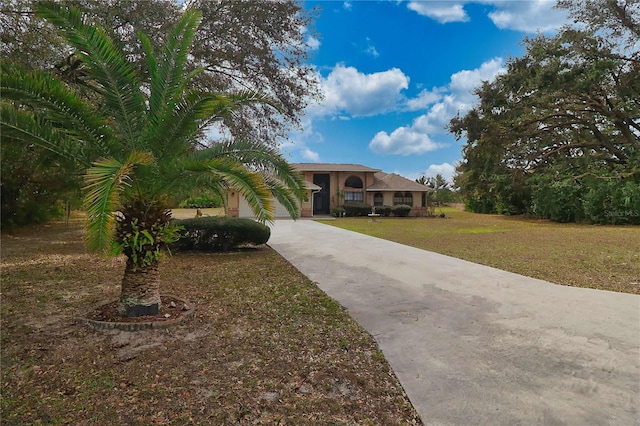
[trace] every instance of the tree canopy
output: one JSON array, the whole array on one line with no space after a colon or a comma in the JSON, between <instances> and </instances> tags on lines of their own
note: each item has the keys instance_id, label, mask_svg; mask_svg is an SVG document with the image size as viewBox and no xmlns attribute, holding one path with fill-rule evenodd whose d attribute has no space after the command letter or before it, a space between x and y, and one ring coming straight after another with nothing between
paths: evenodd
<instances>
[{"instance_id":1,"label":"tree canopy","mask_svg":"<svg viewBox=\"0 0 640 426\"><path fill-rule=\"evenodd\" d=\"M510 60L505 73L478 88L479 104L463 116L454 118L449 127L456 137L467 139L456 181L469 209L480 212L494 212L512 214L525 212L561 221L585 220L606 223L640 223L640 20L640 10L628 3L605 0L587 2L590 8L599 7L606 11L592 19L575 1L562 1L558 6L568 8L577 20L585 24L580 27L566 27L553 37L541 35L523 40L526 50L525 56Z\"/></svg>"},{"instance_id":2,"label":"tree canopy","mask_svg":"<svg viewBox=\"0 0 640 426\"><path fill-rule=\"evenodd\" d=\"M188 69L203 68L197 79L200 88L221 93L242 90L253 90L268 94L280 104L277 110L257 105L246 105L240 119L225 122L226 131L235 136L260 140L275 145L280 138L285 138L290 127L299 125L299 116L309 100L320 98L319 86L312 69L307 63L309 51L305 38L313 34L313 13L306 12L301 3L291 0L274 2L266 0L217 1L189 0L180 4L173 0L151 0L140 2L125 0L69 0L64 3L80 8L97 23L109 31L110 35L141 68L145 67L143 48L137 37L137 30L147 34L154 47L160 47L166 40L168 30L185 8L202 10L203 19L194 37L194 45L187 65ZM55 68L70 82L81 83L83 79L83 67L71 47L57 34L52 26L34 17L31 0L8 0L3 6L0 21L0 36L3 59L20 62L27 66L44 69Z\"/></svg>"},{"instance_id":3,"label":"tree canopy","mask_svg":"<svg viewBox=\"0 0 640 426\"><path fill-rule=\"evenodd\" d=\"M224 94L243 92L259 92L269 96L271 103L246 103L238 105L233 115L220 117L204 125L198 143L203 147L213 147L216 143L234 140L276 148L292 127L299 126L299 118L308 101L319 97L319 88L313 71L306 63L309 50L305 43L305 38L313 33L313 15L304 11L302 5L294 0L274 2L264 0L252 1L190 1L179 4L172 0L152 0L141 2L122 0L76 0L61 3L77 7L104 29L117 46L124 51L138 73L149 73L144 47L137 35L138 30L146 34L152 47L158 49L166 43L169 30L185 9L200 9L202 14L202 21L194 35L194 42L185 66L187 71L200 70L192 79L193 88ZM35 2L27 0L9 0L3 3L0 19L0 51L5 62L20 63L25 69L50 71L81 96L99 106L100 96L98 88L93 87L88 68L75 48L57 32L52 24L37 18L33 9ZM25 182L32 182L34 175L56 174L56 168L50 170L41 162L37 173L23 147L3 138L14 161L20 163L20 179L2 175L3 202L8 195L16 199L12 204L32 202L36 195ZM3 219L16 219L17 212L3 212ZM36 152L38 156L47 156L38 146L32 146L30 153ZM53 197L61 189L52 187L46 190ZM67 168L68 175L79 174L77 169ZM8 166L3 154L2 169ZM42 179L44 187L51 179Z\"/></svg>"}]
</instances>

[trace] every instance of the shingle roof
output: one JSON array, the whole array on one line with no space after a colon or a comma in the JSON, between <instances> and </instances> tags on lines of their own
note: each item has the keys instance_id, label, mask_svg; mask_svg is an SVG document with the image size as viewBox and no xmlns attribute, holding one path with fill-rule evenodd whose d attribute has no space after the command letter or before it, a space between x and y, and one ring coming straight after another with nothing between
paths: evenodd
<instances>
[{"instance_id":1,"label":"shingle roof","mask_svg":"<svg viewBox=\"0 0 640 426\"><path fill-rule=\"evenodd\" d=\"M375 180L373 185L367 188L367 191L431 191L431 189L414 181L405 178L399 175L393 173L389 174L382 172L378 172L374 174Z\"/></svg>"},{"instance_id":2,"label":"shingle roof","mask_svg":"<svg viewBox=\"0 0 640 426\"><path fill-rule=\"evenodd\" d=\"M305 180L304 182L305 188L306 189L314 191L317 191L322 189L321 187L310 182Z\"/></svg>"},{"instance_id":3,"label":"shingle roof","mask_svg":"<svg viewBox=\"0 0 640 426\"><path fill-rule=\"evenodd\" d=\"M375 169L361 165L357 164L349 164L327 163L292 163L293 167L302 172L308 171L319 172L331 172L335 171L346 172L380 172L380 169Z\"/></svg>"}]
</instances>

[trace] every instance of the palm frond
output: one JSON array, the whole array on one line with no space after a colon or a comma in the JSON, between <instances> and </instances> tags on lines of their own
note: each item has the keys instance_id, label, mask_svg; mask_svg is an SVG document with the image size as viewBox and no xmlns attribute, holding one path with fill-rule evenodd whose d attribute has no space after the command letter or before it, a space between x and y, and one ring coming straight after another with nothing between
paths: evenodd
<instances>
[{"instance_id":1,"label":"palm frond","mask_svg":"<svg viewBox=\"0 0 640 426\"><path fill-rule=\"evenodd\" d=\"M119 147L104 120L93 108L81 99L61 82L45 71L34 71L28 72L23 68L15 64L3 63L0 66L0 90L3 100L13 100L17 109L26 104L38 111L38 115L41 121L48 120L52 127L56 127L83 142L87 150L90 146L93 152L97 151L97 156L108 156L117 151Z\"/></svg>"},{"instance_id":2,"label":"palm frond","mask_svg":"<svg viewBox=\"0 0 640 426\"><path fill-rule=\"evenodd\" d=\"M256 92L243 92L230 95L196 91L190 91L185 93L180 102L176 104L172 115L165 118L161 124L152 129L153 133L148 134L148 138L155 141L159 157L169 157L183 154L186 150L191 148L193 141L200 136L204 130L214 122L233 115L242 105L254 103L271 102L269 96Z\"/></svg>"},{"instance_id":3,"label":"palm frond","mask_svg":"<svg viewBox=\"0 0 640 426\"><path fill-rule=\"evenodd\" d=\"M159 59L155 54L147 36L140 33L139 37L146 53L151 85L151 94L149 100L149 112L153 123L158 124L168 115L172 114L176 104L191 79L196 73L185 74L185 67L196 30L202 18L202 13L198 10L189 9L185 12L169 33L164 47L159 53Z\"/></svg>"},{"instance_id":4,"label":"palm frond","mask_svg":"<svg viewBox=\"0 0 640 426\"><path fill-rule=\"evenodd\" d=\"M146 112L145 99L141 91L141 81L137 78L135 66L126 59L124 52L120 49L103 29L88 24L79 9L64 3L52 2L44 2L38 4L36 8L38 14L57 27L70 45L77 49L77 54L89 69L89 73L100 88L100 92L104 100L103 109L114 118L114 124L119 128L122 138L127 141L132 149L136 148L141 132L146 126Z\"/></svg>"},{"instance_id":5,"label":"palm frond","mask_svg":"<svg viewBox=\"0 0 640 426\"><path fill-rule=\"evenodd\" d=\"M121 162L112 158L104 158L93 163L92 167L88 169L85 178L85 206L88 217L87 223L86 244L90 251L106 253L111 249L114 238L115 219L114 215L120 204L120 195L125 188L131 184L135 167L139 165L148 165L154 162L153 156L145 152L133 151L125 162Z\"/></svg>"},{"instance_id":6,"label":"palm frond","mask_svg":"<svg viewBox=\"0 0 640 426\"><path fill-rule=\"evenodd\" d=\"M183 154L192 147L192 142L197 139L208 121L212 119L216 120L231 112L234 106L231 100L227 96L211 93L191 92L184 95L182 99L176 105L171 115L165 117L163 121L156 126L152 126L146 137L154 147L159 158L170 158Z\"/></svg>"},{"instance_id":7,"label":"palm frond","mask_svg":"<svg viewBox=\"0 0 640 426\"><path fill-rule=\"evenodd\" d=\"M235 105L236 109L241 106L259 103L268 105L280 112L282 110L281 106L277 100L271 96L265 93L257 91L247 90L239 91L228 95L234 105Z\"/></svg>"},{"instance_id":8,"label":"palm frond","mask_svg":"<svg viewBox=\"0 0 640 426\"><path fill-rule=\"evenodd\" d=\"M219 179L230 189L234 189L245 198L256 216L256 219L261 222L272 221L274 214L274 206L271 191L264 178L261 174L251 171L242 164L232 160L219 158L212 158L206 160L188 159L181 162L181 168L192 173L209 173Z\"/></svg>"},{"instance_id":9,"label":"palm frond","mask_svg":"<svg viewBox=\"0 0 640 426\"><path fill-rule=\"evenodd\" d=\"M292 192L288 187L284 185L277 179L270 177L266 177L265 180L270 189L272 195L281 205L285 207L293 219L300 217L300 198Z\"/></svg>"},{"instance_id":10,"label":"palm frond","mask_svg":"<svg viewBox=\"0 0 640 426\"><path fill-rule=\"evenodd\" d=\"M0 134L2 141L9 140L19 141L26 144L32 144L41 147L62 157L70 159L82 166L88 166L89 164L83 154L82 146L76 140L47 121L42 119L31 112L10 107L6 104L0 105Z\"/></svg>"},{"instance_id":11,"label":"palm frond","mask_svg":"<svg viewBox=\"0 0 640 426\"><path fill-rule=\"evenodd\" d=\"M279 181L300 200L305 194L305 184L303 179L299 172L288 163L279 150L275 147L267 145L259 141L243 140L232 140L219 143L206 150L202 150L198 155L205 157L209 156L219 158L232 158L245 164L256 170L273 177Z\"/></svg>"}]
</instances>

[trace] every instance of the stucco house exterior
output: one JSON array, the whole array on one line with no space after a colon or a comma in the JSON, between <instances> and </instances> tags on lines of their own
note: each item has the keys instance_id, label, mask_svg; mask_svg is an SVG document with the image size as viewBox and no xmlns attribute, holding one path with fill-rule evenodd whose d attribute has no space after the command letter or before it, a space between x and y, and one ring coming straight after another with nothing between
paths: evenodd
<instances>
[{"instance_id":1,"label":"stucco house exterior","mask_svg":"<svg viewBox=\"0 0 640 426\"><path fill-rule=\"evenodd\" d=\"M426 207L422 205L423 194L429 192L430 188L398 175L385 173L380 170L357 164L315 163L294 163L293 166L299 171L306 183L307 193L305 198L300 205L301 217L308 217L329 215L333 207L339 206L352 202L366 203L372 206L392 206L402 204L412 206L411 216L422 216L426 214ZM253 217L253 213L245 200L233 191L228 194L227 214L230 216ZM276 202L275 218L289 217L288 211Z\"/></svg>"}]
</instances>

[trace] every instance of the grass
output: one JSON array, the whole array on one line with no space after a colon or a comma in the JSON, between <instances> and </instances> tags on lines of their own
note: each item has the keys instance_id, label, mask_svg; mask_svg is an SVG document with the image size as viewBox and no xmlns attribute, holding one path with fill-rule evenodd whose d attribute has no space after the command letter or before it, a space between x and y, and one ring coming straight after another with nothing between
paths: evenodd
<instances>
[{"instance_id":1,"label":"grass","mask_svg":"<svg viewBox=\"0 0 640 426\"><path fill-rule=\"evenodd\" d=\"M181 253L165 260L161 268L163 292L187 299L196 309L192 318L165 330L121 331L95 331L76 320L97 305L117 298L124 265L122 258L102 258L86 254L82 242L81 221L75 218L67 228L62 222L2 234L1 368L2 372L2 425L47 424L205 425L252 424L330 425L389 425L422 424L374 340L337 304L270 248L221 254L207 253Z\"/></svg>"},{"instance_id":2,"label":"grass","mask_svg":"<svg viewBox=\"0 0 640 426\"><path fill-rule=\"evenodd\" d=\"M640 226L604 226L580 224L561 224L543 220L493 215L481 215L449 208L443 208L446 218L380 218L376 223L364 218L340 218L327 224L482 264L564 285L583 287L640 294Z\"/></svg>"}]
</instances>

